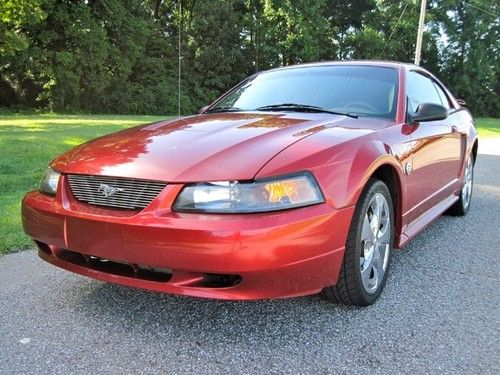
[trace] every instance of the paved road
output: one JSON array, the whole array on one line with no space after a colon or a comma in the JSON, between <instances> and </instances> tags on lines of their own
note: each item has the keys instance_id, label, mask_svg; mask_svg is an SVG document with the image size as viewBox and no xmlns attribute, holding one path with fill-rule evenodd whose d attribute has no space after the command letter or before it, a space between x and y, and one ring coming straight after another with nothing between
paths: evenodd
<instances>
[{"instance_id":1,"label":"paved road","mask_svg":"<svg viewBox=\"0 0 500 375\"><path fill-rule=\"evenodd\" d=\"M286 300L247 303L210 301L151 293L103 283L65 272L42 262L30 251L0 257L0 374L69 373L195 373L282 373L440 373L498 374L500 370L500 295L499 291L500 209L500 155L481 155L477 164L474 202L466 218L442 217L395 256L388 285L381 299L373 306L361 309L331 305L316 296Z\"/></svg>"}]
</instances>

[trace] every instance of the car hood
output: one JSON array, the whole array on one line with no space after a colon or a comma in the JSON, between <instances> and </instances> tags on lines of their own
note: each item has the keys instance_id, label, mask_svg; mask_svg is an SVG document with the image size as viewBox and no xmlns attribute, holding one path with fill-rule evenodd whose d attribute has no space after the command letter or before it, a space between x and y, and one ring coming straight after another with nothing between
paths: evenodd
<instances>
[{"instance_id":1,"label":"car hood","mask_svg":"<svg viewBox=\"0 0 500 375\"><path fill-rule=\"evenodd\" d=\"M64 173L93 174L143 179L160 180L170 182L186 182L232 180L251 180L266 163L281 151L305 137L332 127L341 127L345 129L350 127L363 128L358 119L351 119L343 116L307 113L260 113L232 113L206 114L134 127L87 142L55 159L51 164L53 168Z\"/></svg>"}]
</instances>

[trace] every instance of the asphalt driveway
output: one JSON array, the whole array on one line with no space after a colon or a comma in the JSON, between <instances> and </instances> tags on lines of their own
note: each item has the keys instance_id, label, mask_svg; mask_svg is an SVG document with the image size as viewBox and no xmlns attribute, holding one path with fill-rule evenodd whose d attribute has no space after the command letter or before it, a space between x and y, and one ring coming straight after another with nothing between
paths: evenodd
<instances>
[{"instance_id":1,"label":"asphalt driveway","mask_svg":"<svg viewBox=\"0 0 500 375\"><path fill-rule=\"evenodd\" d=\"M316 296L284 300L256 302L223 302L158 294L102 283L58 269L39 260L33 250L0 257L0 374L62 373L220 373L224 372L247 373L442 373L492 374L500 372L500 274L500 168L499 141L478 158L474 195L470 213L464 218L442 217L415 239L402 251L395 254L388 284L380 300L373 306L366 308L349 308L330 304Z\"/></svg>"}]
</instances>

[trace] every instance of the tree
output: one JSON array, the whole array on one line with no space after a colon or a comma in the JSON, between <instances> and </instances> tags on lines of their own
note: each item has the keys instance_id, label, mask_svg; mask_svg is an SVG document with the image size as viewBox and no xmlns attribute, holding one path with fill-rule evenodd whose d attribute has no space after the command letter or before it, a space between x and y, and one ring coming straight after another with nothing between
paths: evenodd
<instances>
[{"instance_id":1,"label":"tree","mask_svg":"<svg viewBox=\"0 0 500 375\"><path fill-rule=\"evenodd\" d=\"M245 77L255 72L284 65L323 60L362 58L413 61L420 0L93 0L3 0L0 5L0 106L15 108L38 108L69 111L111 112L157 114L177 112L178 97L179 35L181 31L181 81L180 100L182 113L193 113ZM456 95L465 98L475 115L499 115L499 53L500 4L483 0L429 0L421 64L442 79Z\"/></svg>"},{"instance_id":2,"label":"tree","mask_svg":"<svg viewBox=\"0 0 500 375\"><path fill-rule=\"evenodd\" d=\"M499 81L500 59L499 55L500 45L500 4L481 2L477 0L447 0L432 2L432 11L436 18L433 28L435 34L441 36L440 49L440 60L444 80L452 89L456 95L466 100L469 106L476 115L490 114L498 118L500 107L500 102L498 96L500 85Z\"/></svg>"},{"instance_id":3,"label":"tree","mask_svg":"<svg viewBox=\"0 0 500 375\"><path fill-rule=\"evenodd\" d=\"M40 0L28 0L24 1L10 0L3 0L0 4L0 105L13 105L17 103L22 90L24 89L22 82L17 82L16 77L9 74L10 65L17 62L15 58L17 53L27 50L30 45L30 40L26 33L26 27L41 22L46 15L42 10L40 6Z\"/></svg>"},{"instance_id":4,"label":"tree","mask_svg":"<svg viewBox=\"0 0 500 375\"><path fill-rule=\"evenodd\" d=\"M24 32L24 26L40 22L46 15L42 10L40 6L40 0L26 0L22 1L12 0L3 0L0 4L0 55L4 58L13 54L18 51L26 49L29 45L29 41Z\"/></svg>"}]
</instances>

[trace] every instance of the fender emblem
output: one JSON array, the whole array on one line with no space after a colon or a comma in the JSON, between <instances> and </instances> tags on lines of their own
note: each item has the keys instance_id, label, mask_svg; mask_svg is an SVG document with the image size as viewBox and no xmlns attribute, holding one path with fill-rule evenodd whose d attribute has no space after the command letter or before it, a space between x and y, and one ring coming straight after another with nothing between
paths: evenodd
<instances>
[{"instance_id":1,"label":"fender emblem","mask_svg":"<svg viewBox=\"0 0 500 375\"><path fill-rule=\"evenodd\" d=\"M407 176L408 175L412 172L412 164L409 162L408 162L404 164L404 172Z\"/></svg>"},{"instance_id":2,"label":"fender emblem","mask_svg":"<svg viewBox=\"0 0 500 375\"><path fill-rule=\"evenodd\" d=\"M123 192L124 190L125 189L110 186L106 184L103 184L101 183L98 189L98 191L103 193L103 195L107 198L109 198L118 192Z\"/></svg>"}]
</instances>

